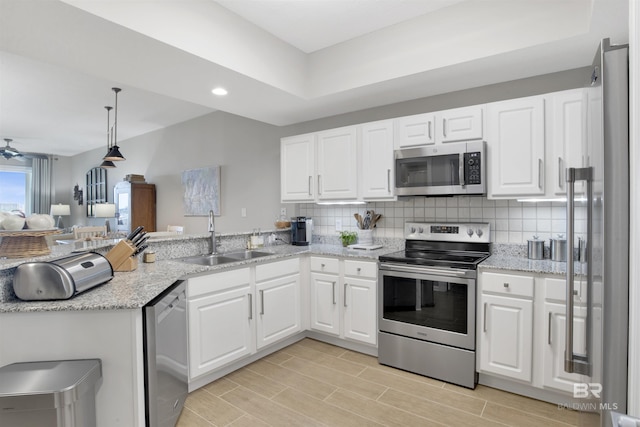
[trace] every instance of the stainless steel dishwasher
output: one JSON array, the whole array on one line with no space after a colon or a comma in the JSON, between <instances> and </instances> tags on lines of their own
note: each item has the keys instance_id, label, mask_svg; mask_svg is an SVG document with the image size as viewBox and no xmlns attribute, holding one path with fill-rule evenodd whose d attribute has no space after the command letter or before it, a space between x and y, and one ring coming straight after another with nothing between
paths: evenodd
<instances>
[{"instance_id":1,"label":"stainless steel dishwasher","mask_svg":"<svg viewBox=\"0 0 640 427\"><path fill-rule=\"evenodd\" d=\"M146 427L174 427L181 413L188 391L187 326L186 297L186 281L179 281L143 307L144 348L145 368L145 403Z\"/></svg>"}]
</instances>

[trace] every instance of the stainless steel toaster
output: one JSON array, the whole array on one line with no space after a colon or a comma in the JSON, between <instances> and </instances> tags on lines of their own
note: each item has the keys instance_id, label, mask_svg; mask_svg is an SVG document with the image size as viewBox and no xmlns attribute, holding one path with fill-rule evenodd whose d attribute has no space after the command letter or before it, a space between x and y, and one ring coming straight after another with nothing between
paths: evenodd
<instances>
[{"instance_id":1,"label":"stainless steel toaster","mask_svg":"<svg viewBox=\"0 0 640 427\"><path fill-rule=\"evenodd\" d=\"M29 262L19 265L16 269L13 279L13 288L17 297L23 300L53 300L68 299L82 292L113 279L113 270L111 265L105 257L97 253L89 252L69 256L50 261L40 262Z\"/></svg>"}]
</instances>

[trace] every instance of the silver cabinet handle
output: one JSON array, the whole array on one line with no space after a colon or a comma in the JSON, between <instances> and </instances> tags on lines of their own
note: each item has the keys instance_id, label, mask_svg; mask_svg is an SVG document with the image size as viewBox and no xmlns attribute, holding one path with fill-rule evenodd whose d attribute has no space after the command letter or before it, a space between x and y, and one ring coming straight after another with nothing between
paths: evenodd
<instances>
[{"instance_id":1,"label":"silver cabinet handle","mask_svg":"<svg viewBox=\"0 0 640 427\"><path fill-rule=\"evenodd\" d=\"M391 169L388 169L387 172L387 182L388 192L391 193L390 182Z\"/></svg>"},{"instance_id":2,"label":"silver cabinet handle","mask_svg":"<svg viewBox=\"0 0 640 427\"><path fill-rule=\"evenodd\" d=\"M332 282L332 296L333 304L335 305L337 304L336 295L336 281Z\"/></svg>"},{"instance_id":3,"label":"silver cabinet handle","mask_svg":"<svg viewBox=\"0 0 640 427\"><path fill-rule=\"evenodd\" d=\"M549 312L548 315L548 344L551 345L552 343L551 335L552 327L552 312Z\"/></svg>"},{"instance_id":4,"label":"silver cabinet handle","mask_svg":"<svg viewBox=\"0 0 640 427\"><path fill-rule=\"evenodd\" d=\"M563 187L563 172L562 174L563 166L563 159L560 157L558 157L558 184L560 189L564 188Z\"/></svg>"},{"instance_id":5,"label":"silver cabinet handle","mask_svg":"<svg viewBox=\"0 0 640 427\"><path fill-rule=\"evenodd\" d=\"M321 189L321 175L318 175L318 193L319 195L322 194Z\"/></svg>"},{"instance_id":6,"label":"silver cabinet handle","mask_svg":"<svg viewBox=\"0 0 640 427\"><path fill-rule=\"evenodd\" d=\"M428 139L431 140L432 138L432 123L430 119L428 122Z\"/></svg>"},{"instance_id":7,"label":"silver cabinet handle","mask_svg":"<svg viewBox=\"0 0 640 427\"><path fill-rule=\"evenodd\" d=\"M487 304L485 301L483 309L483 332L487 332Z\"/></svg>"},{"instance_id":8,"label":"silver cabinet handle","mask_svg":"<svg viewBox=\"0 0 640 427\"><path fill-rule=\"evenodd\" d=\"M246 295L248 295L249 309L249 319L250 321L253 317L252 314L252 294L250 293Z\"/></svg>"},{"instance_id":9,"label":"silver cabinet handle","mask_svg":"<svg viewBox=\"0 0 640 427\"><path fill-rule=\"evenodd\" d=\"M591 253L593 206L593 170L591 166L586 168L568 168L566 176L567 188L567 213L566 217L567 235L566 288L566 323L564 369L567 373L576 373L591 376L591 363L588 346L584 355L576 355L573 350L574 322L574 293L575 289L574 274L574 256L573 252L574 242L575 205L574 198L576 181L587 181L587 255L589 259ZM592 329L592 300L588 297L588 302L586 324L586 336L590 338ZM591 295L593 283L593 272L592 259L587 261L587 295Z\"/></svg>"},{"instance_id":10,"label":"silver cabinet handle","mask_svg":"<svg viewBox=\"0 0 640 427\"><path fill-rule=\"evenodd\" d=\"M308 195L311 196L312 194L312 176L309 176L308 183Z\"/></svg>"},{"instance_id":11,"label":"silver cabinet handle","mask_svg":"<svg viewBox=\"0 0 640 427\"><path fill-rule=\"evenodd\" d=\"M541 190L543 187L542 179L543 169L543 161L544 160L540 159L538 161L538 186Z\"/></svg>"},{"instance_id":12,"label":"silver cabinet handle","mask_svg":"<svg viewBox=\"0 0 640 427\"><path fill-rule=\"evenodd\" d=\"M459 181L460 185L464 187L465 185L464 166L465 166L464 159L464 153L460 153L459 156Z\"/></svg>"},{"instance_id":13,"label":"silver cabinet handle","mask_svg":"<svg viewBox=\"0 0 640 427\"><path fill-rule=\"evenodd\" d=\"M443 133L443 137L445 137L445 139L447 135L446 134L446 118L443 118L443 130L442 128Z\"/></svg>"},{"instance_id":14,"label":"silver cabinet handle","mask_svg":"<svg viewBox=\"0 0 640 427\"><path fill-rule=\"evenodd\" d=\"M264 290L261 290L259 291L260 295L261 305L261 309L260 314L263 315L264 315Z\"/></svg>"},{"instance_id":15,"label":"silver cabinet handle","mask_svg":"<svg viewBox=\"0 0 640 427\"><path fill-rule=\"evenodd\" d=\"M343 305L345 307L347 307L347 288L348 284L346 283L344 283L344 293L343 298L344 296Z\"/></svg>"}]
</instances>

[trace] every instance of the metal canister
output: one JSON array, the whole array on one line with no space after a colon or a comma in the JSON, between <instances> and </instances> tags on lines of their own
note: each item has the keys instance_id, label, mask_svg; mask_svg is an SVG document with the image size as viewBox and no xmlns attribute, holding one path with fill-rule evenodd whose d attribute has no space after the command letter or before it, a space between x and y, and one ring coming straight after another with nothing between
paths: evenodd
<instances>
[{"instance_id":1,"label":"metal canister","mask_svg":"<svg viewBox=\"0 0 640 427\"><path fill-rule=\"evenodd\" d=\"M566 262L567 258L567 241L561 233L555 238L550 239L550 251L551 261Z\"/></svg>"},{"instance_id":2,"label":"metal canister","mask_svg":"<svg viewBox=\"0 0 640 427\"><path fill-rule=\"evenodd\" d=\"M534 235L533 238L528 240L528 259L540 260L544 258L544 240L540 240L538 237Z\"/></svg>"}]
</instances>

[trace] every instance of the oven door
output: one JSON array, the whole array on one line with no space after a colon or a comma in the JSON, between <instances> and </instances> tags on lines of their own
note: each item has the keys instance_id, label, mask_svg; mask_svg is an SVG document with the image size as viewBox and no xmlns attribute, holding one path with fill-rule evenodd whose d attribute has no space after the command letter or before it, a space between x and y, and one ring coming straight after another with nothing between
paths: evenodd
<instances>
[{"instance_id":1,"label":"oven door","mask_svg":"<svg viewBox=\"0 0 640 427\"><path fill-rule=\"evenodd\" d=\"M476 279L467 277L469 271L450 269L441 272L434 268L381 264L378 277L379 325L380 331L470 350L475 350L475 319Z\"/></svg>"}]
</instances>

